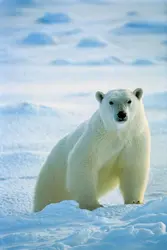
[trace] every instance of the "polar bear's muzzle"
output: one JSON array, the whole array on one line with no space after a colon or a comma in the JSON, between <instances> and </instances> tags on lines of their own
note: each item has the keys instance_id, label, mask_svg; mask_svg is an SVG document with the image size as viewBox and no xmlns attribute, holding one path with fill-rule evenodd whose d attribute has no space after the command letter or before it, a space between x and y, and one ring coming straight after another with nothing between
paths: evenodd
<instances>
[{"instance_id":1,"label":"polar bear's muzzle","mask_svg":"<svg viewBox=\"0 0 167 250\"><path fill-rule=\"evenodd\" d=\"M123 122L127 121L128 117L126 112L124 111L119 111L116 116L116 121L119 122Z\"/></svg>"}]
</instances>

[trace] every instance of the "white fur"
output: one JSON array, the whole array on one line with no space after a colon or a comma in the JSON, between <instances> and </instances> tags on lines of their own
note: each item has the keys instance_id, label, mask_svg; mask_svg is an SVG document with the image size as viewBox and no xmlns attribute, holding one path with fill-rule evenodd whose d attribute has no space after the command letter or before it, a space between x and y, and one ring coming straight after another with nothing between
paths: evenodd
<instances>
[{"instance_id":1,"label":"white fur","mask_svg":"<svg viewBox=\"0 0 167 250\"><path fill-rule=\"evenodd\" d=\"M99 108L88 121L80 125L76 130L59 141L50 154L40 173L35 190L34 211L39 211L49 204L71 199L79 202L80 207L92 210L100 206L98 199L114 188L119 184L125 203L142 203L147 183L150 163L150 135L148 125L141 98L142 93L141 90L132 92L128 90L113 90L104 95L103 93L97 92L96 97L100 103ZM128 120L122 123L117 122L115 118L119 109L123 109L127 114ZM130 105L126 103L129 98L132 102ZM108 104L111 99L115 105Z\"/></svg>"}]
</instances>

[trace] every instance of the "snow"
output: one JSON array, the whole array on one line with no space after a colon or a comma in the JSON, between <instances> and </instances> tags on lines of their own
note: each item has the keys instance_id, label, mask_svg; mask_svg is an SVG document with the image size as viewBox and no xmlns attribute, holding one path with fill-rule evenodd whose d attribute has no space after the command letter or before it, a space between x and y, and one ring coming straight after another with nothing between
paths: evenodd
<instances>
[{"instance_id":1,"label":"snow","mask_svg":"<svg viewBox=\"0 0 167 250\"><path fill-rule=\"evenodd\" d=\"M48 107L41 105L32 104L32 103L23 102L15 105L9 105L5 106L5 105L0 106L0 115L35 115L49 115L60 116L61 112L56 110L55 108Z\"/></svg>"},{"instance_id":2,"label":"snow","mask_svg":"<svg viewBox=\"0 0 167 250\"><path fill-rule=\"evenodd\" d=\"M165 8L165 1L153 0L139 1L91 0L13 0L0 1L0 64L1 68L0 81L0 249L60 249L135 250L146 249L155 250L159 249L166 250L167 238L167 199L166 195L167 185L167 156L166 152L167 138L167 127L166 36L167 30ZM73 130L83 121L89 118L99 105L95 99L95 92L99 90L104 92L114 88L125 88L134 89L141 86L144 91L144 103L151 131L151 171L144 205L124 205L122 197L118 189L106 195L100 202L105 206L94 211L81 210L75 201L65 201L47 206L44 210L38 213L33 213L32 209L34 189L37 177L41 168L53 146L65 135Z\"/></svg>"},{"instance_id":3,"label":"snow","mask_svg":"<svg viewBox=\"0 0 167 250\"><path fill-rule=\"evenodd\" d=\"M136 11L128 11L127 14L129 16L133 16L131 17L138 16L139 13Z\"/></svg>"},{"instance_id":4,"label":"snow","mask_svg":"<svg viewBox=\"0 0 167 250\"><path fill-rule=\"evenodd\" d=\"M71 201L67 202L65 201L58 204L49 206L37 214L26 214L22 217L16 216L0 217L0 232L1 236L0 243L2 247L8 246L18 249L24 246L27 249L78 249L121 249L123 248L128 250L139 249L166 249L167 235L166 231L167 219L166 211L167 201L167 197L161 200L151 201L144 206L127 206L117 205L101 208L93 212L78 209L77 203Z\"/></svg>"},{"instance_id":5,"label":"snow","mask_svg":"<svg viewBox=\"0 0 167 250\"><path fill-rule=\"evenodd\" d=\"M147 108L155 108L160 109L162 110L167 108L167 91L163 91L165 92L155 93L151 95L146 96L144 99L144 103ZM155 101L156 99L156 103L157 103L155 107Z\"/></svg>"},{"instance_id":6,"label":"snow","mask_svg":"<svg viewBox=\"0 0 167 250\"><path fill-rule=\"evenodd\" d=\"M82 33L82 30L78 28L74 29L70 29L65 31L56 32L55 34L59 36L71 36L76 35Z\"/></svg>"},{"instance_id":7,"label":"snow","mask_svg":"<svg viewBox=\"0 0 167 250\"><path fill-rule=\"evenodd\" d=\"M163 62L167 62L167 56L163 56L161 57L157 57L156 59Z\"/></svg>"}]
</instances>

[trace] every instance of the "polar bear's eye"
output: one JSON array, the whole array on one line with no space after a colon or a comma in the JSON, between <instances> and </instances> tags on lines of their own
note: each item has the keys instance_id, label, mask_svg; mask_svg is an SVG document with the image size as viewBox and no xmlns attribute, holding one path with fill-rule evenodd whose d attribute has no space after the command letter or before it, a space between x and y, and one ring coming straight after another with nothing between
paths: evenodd
<instances>
[{"instance_id":1,"label":"polar bear's eye","mask_svg":"<svg viewBox=\"0 0 167 250\"><path fill-rule=\"evenodd\" d=\"M130 100L128 100L127 103L130 104L133 102Z\"/></svg>"},{"instance_id":2,"label":"polar bear's eye","mask_svg":"<svg viewBox=\"0 0 167 250\"><path fill-rule=\"evenodd\" d=\"M115 104L111 101L108 103L111 105Z\"/></svg>"}]
</instances>

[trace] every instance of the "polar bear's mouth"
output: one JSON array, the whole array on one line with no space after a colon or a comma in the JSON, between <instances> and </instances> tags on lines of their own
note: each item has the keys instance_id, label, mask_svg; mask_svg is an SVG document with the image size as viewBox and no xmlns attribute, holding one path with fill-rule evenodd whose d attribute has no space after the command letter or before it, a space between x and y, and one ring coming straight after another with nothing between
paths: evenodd
<instances>
[{"instance_id":1,"label":"polar bear's mouth","mask_svg":"<svg viewBox=\"0 0 167 250\"><path fill-rule=\"evenodd\" d=\"M117 120L116 121L120 123L123 123L127 121L127 117L123 118L117 118Z\"/></svg>"}]
</instances>

